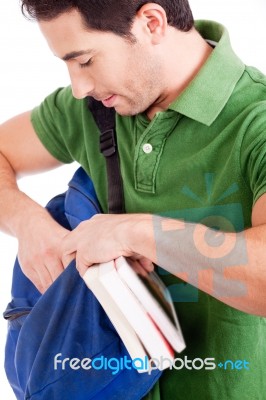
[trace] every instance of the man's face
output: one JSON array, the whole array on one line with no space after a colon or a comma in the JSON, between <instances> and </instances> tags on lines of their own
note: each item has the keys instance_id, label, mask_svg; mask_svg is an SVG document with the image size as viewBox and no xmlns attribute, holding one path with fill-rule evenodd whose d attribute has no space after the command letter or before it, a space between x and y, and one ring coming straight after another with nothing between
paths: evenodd
<instances>
[{"instance_id":1,"label":"man's face","mask_svg":"<svg viewBox=\"0 0 266 400\"><path fill-rule=\"evenodd\" d=\"M65 60L68 68L74 97L80 99L89 95L103 102L106 106L115 107L116 111L122 115L134 115L146 110L159 99L162 92L163 79L162 64L160 58L142 30L136 27L136 42L131 42L112 33L92 30L88 31L83 26L80 14L74 10L69 13L65 13L49 22L39 21L40 27L53 53L58 57Z\"/></svg>"}]
</instances>

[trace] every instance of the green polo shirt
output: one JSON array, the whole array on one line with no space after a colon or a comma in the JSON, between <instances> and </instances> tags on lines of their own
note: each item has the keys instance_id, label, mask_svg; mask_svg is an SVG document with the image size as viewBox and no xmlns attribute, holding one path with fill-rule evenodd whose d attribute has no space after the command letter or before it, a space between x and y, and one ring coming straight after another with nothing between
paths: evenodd
<instances>
[{"instance_id":1,"label":"green polo shirt","mask_svg":"<svg viewBox=\"0 0 266 400\"><path fill-rule=\"evenodd\" d=\"M127 213L140 212L171 216L205 224L229 231L240 231L251 226L251 213L254 203L266 190L266 78L257 69L245 66L232 50L228 34L224 27L214 22L198 21L196 26L204 38L218 43L199 73L179 97L163 112L158 112L151 122L142 114L132 117L115 116L126 209ZM182 360L177 360L176 368L166 371L147 398L157 400L195 399L200 400L223 400L266 399L266 381L264 377L266 366L266 319L238 311L185 283L158 267L159 273L171 292L186 342L186 350L176 358L192 361L182 368ZM33 125L40 139L53 156L66 164L76 159L92 178L103 210L107 212L106 177L105 161L99 152L98 131L86 105L86 100L74 100L69 87L56 91L31 113ZM226 287L228 296L245 295L245 283L229 281ZM216 268L234 266L234 257L226 256L216 261ZM245 248L238 248L241 262L245 264L246 258ZM207 358L215 359L215 369L207 369ZM197 251L191 238L186 238L191 252ZM162 266L167 255L157 254ZM204 261L199 253L198 260L204 270ZM213 291L217 290L213 272Z\"/></svg>"}]
</instances>

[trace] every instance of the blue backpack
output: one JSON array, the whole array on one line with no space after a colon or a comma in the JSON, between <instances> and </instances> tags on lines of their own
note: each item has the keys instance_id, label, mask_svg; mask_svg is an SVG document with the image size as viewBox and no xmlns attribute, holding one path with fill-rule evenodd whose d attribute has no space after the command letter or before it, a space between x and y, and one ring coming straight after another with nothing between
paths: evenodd
<instances>
[{"instance_id":1,"label":"blue backpack","mask_svg":"<svg viewBox=\"0 0 266 400\"><path fill-rule=\"evenodd\" d=\"M13 271L12 299L3 315L9 321L8 334L6 346L5 368L10 383L18 399L43 400L61 399L66 400L101 400L130 399L139 400L149 392L161 374L158 369L150 373L140 373L134 369L121 369L116 373L111 369L81 369L75 370L65 367L55 368L55 356L61 354L60 359L69 358L76 358L81 360L87 358L94 360L98 358L123 360L124 357L131 358L112 324L97 300L80 277L73 261L42 296L32 283L23 273L17 259ZM47 208L53 217L66 228L73 229L83 220L88 219L100 210L92 182L81 167L79 168L70 182L68 191L54 198L48 203Z\"/></svg>"},{"instance_id":2,"label":"blue backpack","mask_svg":"<svg viewBox=\"0 0 266 400\"><path fill-rule=\"evenodd\" d=\"M113 361L112 366L119 361L131 358L112 324L94 295L87 287L75 268L75 262L71 263L42 296L22 272L18 260L16 260L13 273L12 290L12 299L4 313L4 318L8 320L8 331L5 356L5 368L8 379L18 400L90 400L117 400L121 399L138 400L147 394L161 375L162 371L154 370L149 373L140 373L135 369L120 368L115 371L101 364L102 360ZM101 212L92 182L83 169L79 168L70 182L67 192L57 196L48 203L47 208L55 220L67 229L73 229L82 221L90 218L95 214ZM114 110L103 108L102 103L88 97L88 105L100 130L100 149L106 159L108 182L108 205L110 213L124 212L122 183L116 146L115 129L114 125L115 115ZM55 361L57 357L63 359L93 360L95 368L90 369L80 368L73 369L62 363L58 366Z\"/></svg>"}]
</instances>

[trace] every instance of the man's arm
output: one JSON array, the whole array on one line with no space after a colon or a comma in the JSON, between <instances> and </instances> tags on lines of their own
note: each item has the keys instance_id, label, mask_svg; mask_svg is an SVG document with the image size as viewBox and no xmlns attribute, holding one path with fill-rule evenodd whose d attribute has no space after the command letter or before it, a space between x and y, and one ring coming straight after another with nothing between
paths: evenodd
<instances>
[{"instance_id":1,"label":"man's arm","mask_svg":"<svg viewBox=\"0 0 266 400\"><path fill-rule=\"evenodd\" d=\"M262 316L266 316L266 194L259 199L254 208L252 216L253 222L253 227L243 232L237 233L227 233L215 231L201 224L185 223L178 220L163 218L146 214L112 215L97 215L90 220L84 222L63 240L63 256L64 264L67 264L76 252L77 268L82 276L88 267L94 263L106 261L122 255L130 257L138 254L152 261L171 273L192 284L212 296L233 307L245 312Z\"/></svg>"},{"instance_id":2,"label":"man's arm","mask_svg":"<svg viewBox=\"0 0 266 400\"><path fill-rule=\"evenodd\" d=\"M6 122L0 126L0 229L18 238L19 246L19 259L24 273L35 285L43 293L62 271L63 267L59 250L59 244L68 231L63 228L52 219L46 210L31 199L24 193L19 190L16 179L24 174L34 173L57 167L62 164L48 153L36 135L30 120L30 112L26 112Z\"/></svg>"}]
</instances>

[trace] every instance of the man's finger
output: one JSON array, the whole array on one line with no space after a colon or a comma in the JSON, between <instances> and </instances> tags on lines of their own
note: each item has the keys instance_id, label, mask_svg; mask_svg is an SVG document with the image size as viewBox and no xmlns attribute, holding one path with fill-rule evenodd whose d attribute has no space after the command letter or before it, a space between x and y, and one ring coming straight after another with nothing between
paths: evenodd
<instances>
[{"instance_id":1,"label":"man's finger","mask_svg":"<svg viewBox=\"0 0 266 400\"><path fill-rule=\"evenodd\" d=\"M141 266L141 267L145 269L145 271L150 272L154 270L154 265L151 260L147 258L137 254L135 255L131 255L129 259L137 261Z\"/></svg>"},{"instance_id":2,"label":"man's finger","mask_svg":"<svg viewBox=\"0 0 266 400\"><path fill-rule=\"evenodd\" d=\"M138 260L142 267L148 272L150 272L154 270L154 265L152 261L144 257L142 257Z\"/></svg>"},{"instance_id":3,"label":"man's finger","mask_svg":"<svg viewBox=\"0 0 266 400\"><path fill-rule=\"evenodd\" d=\"M83 277L83 276L86 272L88 270L89 266L88 266L82 262L77 259L76 262L76 267L81 277Z\"/></svg>"},{"instance_id":4,"label":"man's finger","mask_svg":"<svg viewBox=\"0 0 266 400\"><path fill-rule=\"evenodd\" d=\"M68 254L64 254L62 257L62 264L64 268L67 268L70 263L76 258L76 252L75 252Z\"/></svg>"},{"instance_id":5,"label":"man's finger","mask_svg":"<svg viewBox=\"0 0 266 400\"><path fill-rule=\"evenodd\" d=\"M60 258L57 258L57 256L55 257L50 257L46 258L45 263L46 267L48 270L50 274L53 281L55 281L58 277L64 270L65 269L63 264Z\"/></svg>"},{"instance_id":6,"label":"man's finger","mask_svg":"<svg viewBox=\"0 0 266 400\"><path fill-rule=\"evenodd\" d=\"M30 274L27 274L27 278L30 279L30 280L40 293L43 294L45 290L45 289L42 284L40 280L39 275L36 271L32 269L30 272Z\"/></svg>"},{"instance_id":7,"label":"man's finger","mask_svg":"<svg viewBox=\"0 0 266 400\"><path fill-rule=\"evenodd\" d=\"M50 287L53 282L52 276L51 275L47 267L45 266L40 267L42 268L36 268L36 271L38 275L42 288L43 291L41 292L43 293Z\"/></svg>"}]
</instances>

